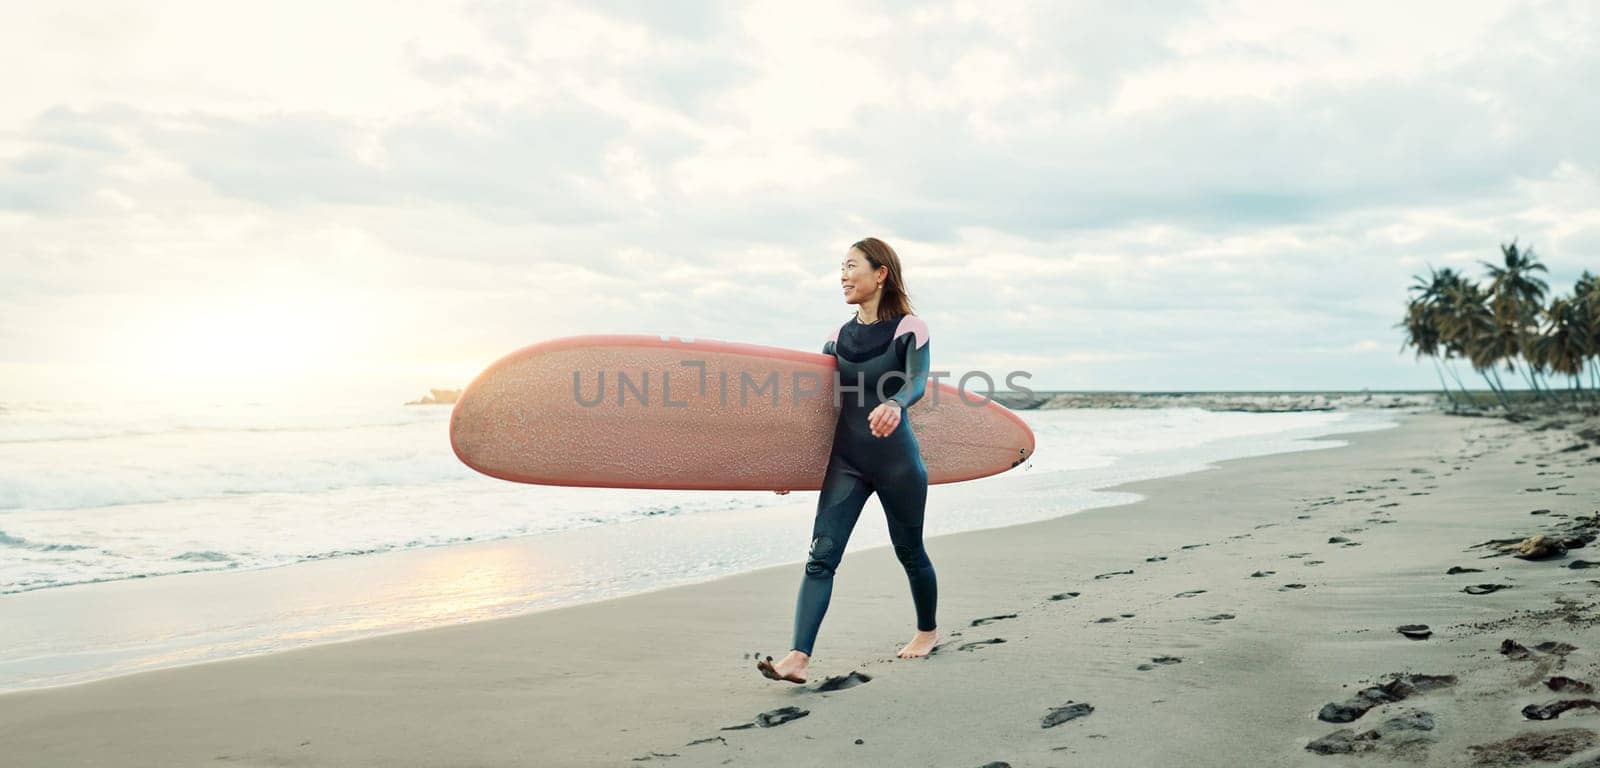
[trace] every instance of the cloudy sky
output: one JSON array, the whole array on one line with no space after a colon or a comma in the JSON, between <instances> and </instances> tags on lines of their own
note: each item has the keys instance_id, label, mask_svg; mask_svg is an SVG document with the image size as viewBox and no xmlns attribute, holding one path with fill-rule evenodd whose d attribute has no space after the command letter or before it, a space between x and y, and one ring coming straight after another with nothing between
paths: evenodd
<instances>
[{"instance_id":1,"label":"cloudy sky","mask_svg":"<svg viewBox=\"0 0 1600 768\"><path fill-rule=\"evenodd\" d=\"M852 311L839 299L837 264L852 241L878 235L898 249L939 370L1031 371L1034 389L1175 389L1431 388L1432 368L1399 352L1399 320L1411 275L1446 264L1477 274L1513 236L1535 248L1564 292L1586 267L1600 272L1600 17L1585 2L1157 3L665 3L610 0L585 3L227 3L11 3L0 18L0 400L184 393L222 397L335 390L397 398L464 384L497 357L544 338L586 333L666 333L815 350Z\"/></svg>"}]
</instances>

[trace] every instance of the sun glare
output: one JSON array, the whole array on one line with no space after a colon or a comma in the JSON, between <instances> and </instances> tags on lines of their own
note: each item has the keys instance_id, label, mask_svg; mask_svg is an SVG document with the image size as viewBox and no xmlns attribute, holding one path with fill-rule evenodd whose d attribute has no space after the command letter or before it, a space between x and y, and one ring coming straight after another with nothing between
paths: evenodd
<instances>
[{"instance_id":1,"label":"sun glare","mask_svg":"<svg viewBox=\"0 0 1600 768\"><path fill-rule=\"evenodd\" d=\"M194 388L238 390L279 387L326 373L351 343L350 310L330 302L291 302L278 298L240 297L198 299L161 308L142 323L132 322L118 338L119 348L109 352L123 361L129 374L143 383L181 389Z\"/></svg>"}]
</instances>

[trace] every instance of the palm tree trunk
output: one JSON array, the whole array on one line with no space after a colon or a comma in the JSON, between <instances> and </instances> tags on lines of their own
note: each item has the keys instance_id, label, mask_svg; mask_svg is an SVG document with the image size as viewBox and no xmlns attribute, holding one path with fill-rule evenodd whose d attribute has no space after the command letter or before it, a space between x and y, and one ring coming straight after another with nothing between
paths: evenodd
<instances>
[{"instance_id":1,"label":"palm tree trunk","mask_svg":"<svg viewBox=\"0 0 1600 768\"><path fill-rule=\"evenodd\" d=\"M1445 369L1455 381L1464 399L1473 407L1479 407L1476 399L1466 389L1459 375L1453 366L1449 365L1449 362L1447 358Z\"/></svg>"},{"instance_id":2,"label":"palm tree trunk","mask_svg":"<svg viewBox=\"0 0 1600 768\"><path fill-rule=\"evenodd\" d=\"M1492 369L1493 377L1502 394L1506 407L1509 412L1517 412L1518 408L1518 402L1510 396L1509 390L1504 383L1497 369Z\"/></svg>"},{"instance_id":3,"label":"palm tree trunk","mask_svg":"<svg viewBox=\"0 0 1600 768\"><path fill-rule=\"evenodd\" d=\"M1446 396L1450 403L1452 410L1457 410L1459 407L1453 394L1449 391L1447 382L1445 380L1438 359L1430 356L1430 359L1433 363L1435 370L1440 382L1442 391Z\"/></svg>"},{"instance_id":4,"label":"palm tree trunk","mask_svg":"<svg viewBox=\"0 0 1600 768\"><path fill-rule=\"evenodd\" d=\"M1503 409L1509 412L1511 407L1504 392L1496 385L1495 381L1498 377L1497 373L1492 365L1490 368L1479 371L1485 380L1491 390L1497 397ZM1495 377L1491 378L1490 373L1495 373Z\"/></svg>"},{"instance_id":5,"label":"palm tree trunk","mask_svg":"<svg viewBox=\"0 0 1600 768\"><path fill-rule=\"evenodd\" d=\"M1528 383L1529 387L1536 401L1544 399L1544 393L1534 380L1533 375L1532 366L1525 363L1520 370L1516 371L1522 374L1524 381ZM1518 368L1513 361L1511 368L1515 370Z\"/></svg>"},{"instance_id":6,"label":"palm tree trunk","mask_svg":"<svg viewBox=\"0 0 1600 768\"><path fill-rule=\"evenodd\" d=\"M1557 393L1552 385L1550 378L1542 375L1540 371L1533 369L1530 365L1529 370L1529 377L1533 380L1536 387L1543 392L1548 394L1552 397L1556 397Z\"/></svg>"}]
</instances>

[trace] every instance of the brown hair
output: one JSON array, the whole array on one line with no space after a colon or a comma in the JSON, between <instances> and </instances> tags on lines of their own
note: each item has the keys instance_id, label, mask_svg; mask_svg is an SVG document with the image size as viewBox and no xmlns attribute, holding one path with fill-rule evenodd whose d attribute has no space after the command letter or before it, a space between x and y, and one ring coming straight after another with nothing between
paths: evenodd
<instances>
[{"instance_id":1,"label":"brown hair","mask_svg":"<svg viewBox=\"0 0 1600 768\"><path fill-rule=\"evenodd\" d=\"M887 268L888 274L881 288L882 293L878 305L878 320L892 320L915 313L909 296L906 292L899 259L895 251L886 243L876 237L868 237L853 244L851 248L862 252L874 269L881 266Z\"/></svg>"}]
</instances>

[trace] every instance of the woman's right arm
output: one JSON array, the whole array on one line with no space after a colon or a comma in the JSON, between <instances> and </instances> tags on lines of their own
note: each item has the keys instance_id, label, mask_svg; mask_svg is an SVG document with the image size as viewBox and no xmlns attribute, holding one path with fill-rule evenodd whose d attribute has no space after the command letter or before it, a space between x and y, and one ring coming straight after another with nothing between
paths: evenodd
<instances>
[{"instance_id":1,"label":"woman's right arm","mask_svg":"<svg viewBox=\"0 0 1600 768\"><path fill-rule=\"evenodd\" d=\"M837 328L835 331L825 343L822 349L822 353L830 356L835 354L836 343L838 334ZM788 490L775 490L774 493L780 495L785 495L791 492Z\"/></svg>"}]
</instances>

